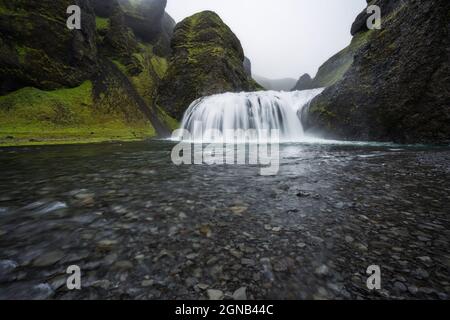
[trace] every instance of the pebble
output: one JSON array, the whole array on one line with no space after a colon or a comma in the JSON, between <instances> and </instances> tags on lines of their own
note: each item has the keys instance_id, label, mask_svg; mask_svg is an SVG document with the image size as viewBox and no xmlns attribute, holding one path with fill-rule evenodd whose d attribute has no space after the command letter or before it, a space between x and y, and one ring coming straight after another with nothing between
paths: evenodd
<instances>
[{"instance_id":1,"label":"pebble","mask_svg":"<svg viewBox=\"0 0 450 320\"><path fill-rule=\"evenodd\" d=\"M11 281L15 280L14 271L18 266L17 262L16 262L12 260L0 260L0 282L7 281Z\"/></svg>"},{"instance_id":2,"label":"pebble","mask_svg":"<svg viewBox=\"0 0 450 320\"><path fill-rule=\"evenodd\" d=\"M322 265L320 266L315 269L315 273L318 275L323 276L328 274L329 270L329 269L326 265Z\"/></svg>"},{"instance_id":3,"label":"pebble","mask_svg":"<svg viewBox=\"0 0 450 320\"><path fill-rule=\"evenodd\" d=\"M141 284L142 287L149 287L153 285L154 283L154 281L152 280L146 279L142 281Z\"/></svg>"},{"instance_id":4,"label":"pebble","mask_svg":"<svg viewBox=\"0 0 450 320\"><path fill-rule=\"evenodd\" d=\"M208 288L207 293L209 300L222 300L224 297L224 293L220 290L213 289L209 289Z\"/></svg>"},{"instance_id":5,"label":"pebble","mask_svg":"<svg viewBox=\"0 0 450 320\"><path fill-rule=\"evenodd\" d=\"M200 228L200 233L208 238L210 238L212 236L212 232L210 227L208 226L210 225L202 225Z\"/></svg>"},{"instance_id":6,"label":"pebble","mask_svg":"<svg viewBox=\"0 0 450 320\"><path fill-rule=\"evenodd\" d=\"M343 209L345 205L343 202L339 202L335 204L335 208L339 209Z\"/></svg>"},{"instance_id":7,"label":"pebble","mask_svg":"<svg viewBox=\"0 0 450 320\"><path fill-rule=\"evenodd\" d=\"M56 202L52 202L46 205L39 210L38 211L39 214L47 214L58 210L67 208L67 207L66 203L57 201Z\"/></svg>"},{"instance_id":8,"label":"pebble","mask_svg":"<svg viewBox=\"0 0 450 320\"><path fill-rule=\"evenodd\" d=\"M108 250L112 249L113 246L118 244L118 241L114 240L110 240L106 239L104 240L100 240L102 241L98 242L97 247L102 250Z\"/></svg>"},{"instance_id":9,"label":"pebble","mask_svg":"<svg viewBox=\"0 0 450 320\"><path fill-rule=\"evenodd\" d=\"M54 264L61 260L64 256L64 253L61 251L52 251L43 254L37 257L32 263L33 266L38 267L46 267Z\"/></svg>"},{"instance_id":10,"label":"pebble","mask_svg":"<svg viewBox=\"0 0 450 320\"><path fill-rule=\"evenodd\" d=\"M256 262L252 259L243 258L242 260L241 258L241 264L244 265L252 266L256 265Z\"/></svg>"},{"instance_id":11,"label":"pebble","mask_svg":"<svg viewBox=\"0 0 450 320\"><path fill-rule=\"evenodd\" d=\"M230 207L230 210L235 214L239 215L245 212L246 210L247 212L248 207L244 206L232 206L234 207Z\"/></svg>"},{"instance_id":12,"label":"pebble","mask_svg":"<svg viewBox=\"0 0 450 320\"><path fill-rule=\"evenodd\" d=\"M111 287L111 283L110 281L106 279L101 279L103 280L98 280L92 283L91 285L94 287L103 288L101 289L107 290Z\"/></svg>"},{"instance_id":13,"label":"pebble","mask_svg":"<svg viewBox=\"0 0 450 320\"><path fill-rule=\"evenodd\" d=\"M114 263L113 268L115 270L128 270L133 268L133 264L130 261L124 260L120 261L116 261L118 262Z\"/></svg>"},{"instance_id":14,"label":"pebble","mask_svg":"<svg viewBox=\"0 0 450 320\"><path fill-rule=\"evenodd\" d=\"M418 288L416 286L412 285L408 287L408 291L412 294L414 295L417 294L418 290Z\"/></svg>"},{"instance_id":15,"label":"pebble","mask_svg":"<svg viewBox=\"0 0 450 320\"><path fill-rule=\"evenodd\" d=\"M423 257L418 257L419 260L426 263L431 263L432 261L432 259L428 256L421 256Z\"/></svg>"},{"instance_id":16,"label":"pebble","mask_svg":"<svg viewBox=\"0 0 450 320\"><path fill-rule=\"evenodd\" d=\"M29 293L34 300L44 300L48 299L53 296L54 292L50 285L47 283L42 283L32 287L30 292Z\"/></svg>"},{"instance_id":17,"label":"pebble","mask_svg":"<svg viewBox=\"0 0 450 320\"><path fill-rule=\"evenodd\" d=\"M403 292L407 291L407 287L402 282L398 282L398 281L394 283L394 287L400 291Z\"/></svg>"},{"instance_id":18,"label":"pebble","mask_svg":"<svg viewBox=\"0 0 450 320\"><path fill-rule=\"evenodd\" d=\"M234 292L232 296L234 300L247 300L247 294L246 292L247 288L245 287L241 287Z\"/></svg>"},{"instance_id":19,"label":"pebble","mask_svg":"<svg viewBox=\"0 0 450 320\"><path fill-rule=\"evenodd\" d=\"M303 191L299 191L301 192L297 193L297 197L308 197L312 194L311 193Z\"/></svg>"},{"instance_id":20,"label":"pebble","mask_svg":"<svg viewBox=\"0 0 450 320\"><path fill-rule=\"evenodd\" d=\"M209 285L202 283L200 283L196 285L198 288L202 290L207 290L205 289L209 288Z\"/></svg>"},{"instance_id":21,"label":"pebble","mask_svg":"<svg viewBox=\"0 0 450 320\"><path fill-rule=\"evenodd\" d=\"M181 219L186 219L187 217L188 216L184 213L182 212L177 216Z\"/></svg>"}]
</instances>

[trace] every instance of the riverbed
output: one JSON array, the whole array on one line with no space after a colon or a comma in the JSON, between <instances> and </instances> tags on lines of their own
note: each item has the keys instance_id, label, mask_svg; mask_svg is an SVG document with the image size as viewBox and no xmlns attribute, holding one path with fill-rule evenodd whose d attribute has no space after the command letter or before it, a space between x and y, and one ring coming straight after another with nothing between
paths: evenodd
<instances>
[{"instance_id":1,"label":"riverbed","mask_svg":"<svg viewBox=\"0 0 450 320\"><path fill-rule=\"evenodd\" d=\"M154 140L144 142L10 148L0 148L0 299L30 298L35 299L207 299L213 297L228 299L238 298L257 299L407 299L448 299L450 292L450 219L448 205L450 198L450 148L380 144L294 143L281 145L280 172L273 176L262 176L258 165L174 165L169 158L174 142ZM73 264L81 268L81 290L68 290L66 269ZM380 266L381 273L381 290L368 290L366 269L372 265Z\"/></svg>"}]
</instances>

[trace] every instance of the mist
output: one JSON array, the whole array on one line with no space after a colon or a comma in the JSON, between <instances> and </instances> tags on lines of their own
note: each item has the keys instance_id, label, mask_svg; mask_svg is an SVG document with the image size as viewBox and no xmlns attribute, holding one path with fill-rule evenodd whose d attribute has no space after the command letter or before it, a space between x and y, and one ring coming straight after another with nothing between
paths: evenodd
<instances>
[{"instance_id":1,"label":"mist","mask_svg":"<svg viewBox=\"0 0 450 320\"><path fill-rule=\"evenodd\" d=\"M167 11L177 22L197 12L205 10L211 10L216 12L240 39L246 55L251 60L253 74L273 79L284 78L297 78L307 72L313 77L322 63L349 44L351 40L350 28L355 18L366 6L366 0L349 0L343 1L329 0L203 0L168 0Z\"/></svg>"}]
</instances>

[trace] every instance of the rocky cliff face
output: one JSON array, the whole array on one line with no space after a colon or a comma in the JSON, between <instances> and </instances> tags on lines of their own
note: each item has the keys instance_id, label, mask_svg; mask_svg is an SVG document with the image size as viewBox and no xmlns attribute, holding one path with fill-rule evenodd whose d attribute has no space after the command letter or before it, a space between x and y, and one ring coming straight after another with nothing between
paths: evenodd
<instances>
[{"instance_id":1,"label":"rocky cliff face","mask_svg":"<svg viewBox=\"0 0 450 320\"><path fill-rule=\"evenodd\" d=\"M144 0L138 4L123 1L85 0L44 0L14 1L0 0L0 124L0 141L3 133L22 140L29 136L47 139L60 139L101 140L105 138L140 138L158 133L165 134L176 122L155 105L156 89L167 68L166 54L170 53L169 40L174 23L164 11L166 0ZM82 30L70 30L66 27L67 7L75 3L81 7Z\"/></svg>"},{"instance_id":2,"label":"rocky cliff face","mask_svg":"<svg viewBox=\"0 0 450 320\"><path fill-rule=\"evenodd\" d=\"M243 62L245 73L246 71L247 76L251 77L252 75L252 67L251 60L249 58L245 57L244 58L244 62Z\"/></svg>"},{"instance_id":3,"label":"rocky cliff face","mask_svg":"<svg viewBox=\"0 0 450 320\"><path fill-rule=\"evenodd\" d=\"M315 86L313 84L313 80L309 74L305 74L301 76L292 90L294 91L297 90L306 90L315 88Z\"/></svg>"},{"instance_id":4,"label":"rocky cliff face","mask_svg":"<svg viewBox=\"0 0 450 320\"><path fill-rule=\"evenodd\" d=\"M354 37L349 45L326 61L319 69L315 77L312 79L309 74L302 75L295 86L292 90L303 90L327 87L331 86L341 80L352 64L355 54L360 48L366 44L367 38L363 32Z\"/></svg>"},{"instance_id":5,"label":"rocky cliff face","mask_svg":"<svg viewBox=\"0 0 450 320\"><path fill-rule=\"evenodd\" d=\"M178 119L182 118L184 112L193 101L203 96L231 91L231 92L255 90L259 87L247 74L244 68L244 53L239 40L218 15L210 11L206 11L194 15L185 19L176 26L171 43L172 53L167 73L160 87L158 105L168 111L170 115Z\"/></svg>"},{"instance_id":6,"label":"rocky cliff face","mask_svg":"<svg viewBox=\"0 0 450 320\"><path fill-rule=\"evenodd\" d=\"M67 17L66 8L74 2L68 0L52 1L48 0L36 1L14 1L0 0L0 95L27 86L32 86L42 89L53 89L66 86L77 86L94 74L96 70L97 54L95 26L95 15L88 0L80 0L76 2L82 9L82 30L69 31L65 26Z\"/></svg>"},{"instance_id":7,"label":"rocky cliff face","mask_svg":"<svg viewBox=\"0 0 450 320\"><path fill-rule=\"evenodd\" d=\"M405 143L448 143L450 139L450 114L449 110L450 86L449 52L450 48L449 25L450 2L446 0L434 0L386 1L369 1L385 8L381 30L367 30L363 23L365 13L360 14L352 28L355 38L365 39L353 55L353 60L342 78L316 98L304 112L305 125L311 132L318 132L327 137L354 140L366 140L393 141Z\"/></svg>"}]
</instances>

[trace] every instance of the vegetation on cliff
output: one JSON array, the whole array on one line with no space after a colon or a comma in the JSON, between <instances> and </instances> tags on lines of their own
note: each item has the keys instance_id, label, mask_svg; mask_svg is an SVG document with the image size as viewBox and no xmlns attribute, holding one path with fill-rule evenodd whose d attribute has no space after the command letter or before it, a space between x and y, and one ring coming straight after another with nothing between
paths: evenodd
<instances>
[{"instance_id":1,"label":"vegetation on cliff","mask_svg":"<svg viewBox=\"0 0 450 320\"><path fill-rule=\"evenodd\" d=\"M240 41L230 29L215 12L205 11L187 18L178 24L175 29L171 44L172 52L167 73L159 88L158 105L167 110L169 114L177 119L181 119L184 112L193 101L203 96L226 92L248 91L259 89L258 85L247 73L244 67L244 53Z\"/></svg>"},{"instance_id":2,"label":"vegetation on cliff","mask_svg":"<svg viewBox=\"0 0 450 320\"><path fill-rule=\"evenodd\" d=\"M366 32L358 34L354 37L349 45L326 61L319 69L315 77L312 79L309 74L302 75L292 90L304 90L318 88L328 87L333 85L342 79L354 61L354 56L362 46L363 46L367 43L370 33Z\"/></svg>"},{"instance_id":3,"label":"vegetation on cliff","mask_svg":"<svg viewBox=\"0 0 450 320\"><path fill-rule=\"evenodd\" d=\"M414 0L403 2L396 2L380 0L375 2L387 10L383 16L382 29L368 31L360 21L365 15L365 11L358 17L352 29L356 39L362 36L366 39L354 55L354 60L343 77L314 100L304 112L305 125L312 132L317 132L326 137L351 140L365 140L392 141L404 143L450 143L450 116L448 103L450 95L450 69L448 55L450 44L448 25L450 6L448 1L428 1Z\"/></svg>"},{"instance_id":4,"label":"vegetation on cliff","mask_svg":"<svg viewBox=\"0 0 450 320\"><path fill-rule=\"evenodd\" d=\"M155 104L156 90L167 69L166 53L170 52L167 37L173 27L164 11L166 0L146 0L125 6L124 1L81 0L77 2L82 10L82 30L69 30L66 26L66 8L73 3L67 0L52 1L48 0L11 2L0 0L0 144L24 144L70 142L86 142L116 139L124 140L150 137L156 134L167 134L175 121ZM130 12L136 12L135 17L140 19L137 25L130 22ZM152 38L142 36L142 31L153 30ZM157 10L153 20L145 20Z\"/></svg>"}]
</instances>

